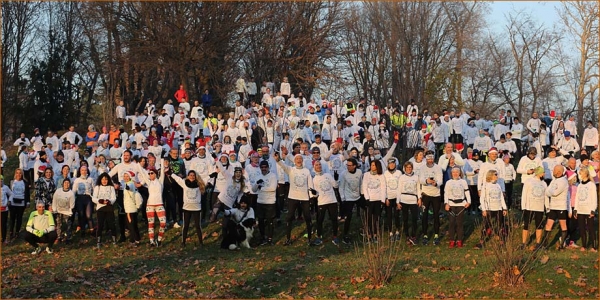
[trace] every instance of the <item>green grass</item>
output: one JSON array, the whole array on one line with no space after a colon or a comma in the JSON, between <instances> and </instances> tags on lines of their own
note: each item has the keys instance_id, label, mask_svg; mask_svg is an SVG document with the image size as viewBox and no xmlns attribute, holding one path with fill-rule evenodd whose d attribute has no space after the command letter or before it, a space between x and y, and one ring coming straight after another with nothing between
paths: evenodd
<instances>
[{"instance_id":1,"label":"green grass","mask_svg":"<svg viewBox=\"0 0 600 300\"><path fill-rule=\"evenodd\" d=\"M146 297L159 298L340 298L350 297L363 298L471 297L510 298L598 298L598 254L571 250L559 251L552 249L541 252L539 256L548 255L549 259L546 264L537 263L534 269L526 275L524 284L517 288L497 286L493 280L494 258L490 251L472 249L479 238L475 218L469 215L466 226L466 247L461 249L448 249L446 240L439 246L401 246L401 253L390 282L383 287L375 289L366 276L364 250L341 244L339 248L331 243L329 223L326 219L325 243L318 247L309 247L303 237L304 224L296 221L293 235L298 237L293 246L283 247L285 226L277 226L275 240L279 244L238 251L220 250L220 239L211 235L221 231L217 224L211 224L204 232L208 235L202 248L195 246L196 238L192 229L187 247L183 250L180 244L180 230L168 229L163 247L157 249L148 247L146 231L140 224L144 243L139 248L131 248L122 243L116 246L107 244L97 251L93 237L85 242L76 236L72 245L56 245L54 254L42 253L36 256L30 255L31 247L18 240L7 246L2 245L2 298L34 298L38 297L91 298L117 297L136 298ZM354 217L353 235L359 240L358 223ZM447 226L447 220L442 220L442 233Z\"/></svg>"},{"instance_id":2,"label":"green grass","mask_svg":"<svg viewBox=\"0 0 600 300\"><path fill-rule=\"evenodd\" d=\"M460 249L447 249L446 240L439 246L402 246L401 254L390 282L382 288L374 289L365 274L365 256L357 255L354 246L334 246L328 238L321 247L309 247L301 236L291 247L282 247L284 226L276 227L278 245L238 251L220 250L218 238L210 235L220 230L216 224L210 224L204 247L195 247L195 236L184 250L180 244L179 229L167 230L164 246L157 249L144 244L137 248L130 248L124 244L115 245L107 244L97 251L93 237L80 244L80 237L75 238L74 244L57 246L53 255L42 253L36 257L30 254L31 248L20 240L2 248L2 297L54 297L77 298L124 297L207 298L310 297L326 298L349 297L413 298L418 297L490 297L495 298L516 297L575 297L598 298L598 254L571 250L559 251L553 249L543 252L550 258L547 264L539 264L526 276L524 286L517 288L494 286L493 275L493 258L490 251L472 249L478 238L474 233L467 240L467 247ZM302 226L298 226L292 234L302 236Z\"/></svg>"}]
</instances>

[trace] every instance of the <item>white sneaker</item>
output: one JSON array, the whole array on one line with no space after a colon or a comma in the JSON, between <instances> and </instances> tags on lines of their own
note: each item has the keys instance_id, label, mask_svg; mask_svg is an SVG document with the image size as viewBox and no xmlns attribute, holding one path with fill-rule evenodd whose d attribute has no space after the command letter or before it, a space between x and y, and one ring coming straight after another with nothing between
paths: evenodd
<instances>
[{"instance_id":1,"label":"white sneaker","mask_svg":"<svg viewBox=\"0 0 600 300\"><path fill-rule=\"evenodd\" d=\"M41 247L36 247L33 252L31 252L32 255L36 255L40 253L41 253L42 249Z\"/></svg>"},{"instance_id":2,"label":"white sneaker","mask_svg":"<svg viewBox=\"0 0 600 300\"><path fill-rule=\"evenodd\" d=\"M181 227L176 221L173 226L173 228L180 228Z\"/></svg>"},{"instance_id":3,"label":"white sneaker","mask_svg":"<svg viewBox=\"0 0 600 300\"><path fill-rule=\"evenodd\" d=\"M53 251L50 247L46 247L46 249L45 249L47 253L52 254L53 252Z\"/></svg>"}]
</instances>

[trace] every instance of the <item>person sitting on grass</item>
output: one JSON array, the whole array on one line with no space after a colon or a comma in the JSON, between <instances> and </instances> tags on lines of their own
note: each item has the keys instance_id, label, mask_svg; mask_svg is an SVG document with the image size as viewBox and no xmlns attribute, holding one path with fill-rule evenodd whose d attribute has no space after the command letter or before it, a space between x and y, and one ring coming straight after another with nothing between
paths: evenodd
<instances>
[{"instance_id":1,"label":"person sitting on grass","mask_svg":"<svg viewBox=\"0 0 600 300\"><path fill-rule=\"evenodd\" d=\"M507 208L501 186L498 183L498 171L494 170L489 170L486 174L485 182L481 188L481 200L480 198L482 214L484 221L484 225L480 241L475 247L479 249L483 248L486 236L490 236L493 230L496 234L500 235L503 239L505 235L504 218L507 214Z\"/></svg>"},{"instance_id":2,"label":"person sitting on grass","mask_svg":"<svg viewBox=\"0 0 600 300\"><path fill-rule=\"evenodd\" d=\"M42 250L38 243L47 243L46 252L53 254L52 247L57 238L57 234L55 230L55 222L51 211L45 210L45 203L39 200L36 204L36 210L30 214L26 227L26 231L20 232L20 237L34 247L33 255L39 254Z\"/></svg>"},{"instance_id":3,"label":"person sitting on grass","mask_svg":"<svg viewBox=\"0 0 600 300\"><path fill-rule=\"evenodd\" d=\"M469 188L466 180L462 179L462 172L459 166L451 168L451 175L452 179L446 182L445 187L444 199L445 205L445 210L449 212L449 248L454 248L455 246L459 248L463 247L464 232L463 227L465 212L470 205L471 201L470 197Z\"/></svg>"}]
</instances>

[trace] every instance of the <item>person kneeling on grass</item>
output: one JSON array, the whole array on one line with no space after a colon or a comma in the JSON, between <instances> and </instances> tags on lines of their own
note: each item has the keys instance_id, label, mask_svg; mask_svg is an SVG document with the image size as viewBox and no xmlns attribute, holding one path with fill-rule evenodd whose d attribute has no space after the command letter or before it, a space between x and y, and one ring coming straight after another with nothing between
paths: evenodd
<instances>
[{"instance_id":1,"label":"person kneeling on grass","mask_svg":"<svg viewBox=\"0 0 600 300\"><path fill-rule=\"evenodd\" d=\"M446 182L444 196L445 210L449 212L449 248L454 248L455 246L459 248L463 246L464 233L463 229L464 217L466 209L470 206L471 201L469 189L467 182L462 177L462 172L460 167L453 167L451 170L451 175L452 179ZM455 237L455 231L456 233L456 240Z\"/></svg>"},{"instance_id":2,"label":"person kneeling on grass","mask_svg":"<svg viewBox=\"0 0 600 300\"><path fill-rule=\"evenodd\" d=\"M45 203L39 200L36 204L36 210L30 214L26 227L26 231L20 232L20 237L34 247L33 255L39 254L42 250L38 243L47 243L46 251L53 254L52 247L57 238L57 235L55 229L55 223L52 212L45 210Z\"/></svg>"},{"instance_id":3,"label":"person kneeling on grass","mask_svg":"<svg viewBox=\"0 0 600 300\"><path fill-rule=\"evenodd\" d=\"M484 220L484 224L480 241L476 246L476 248L481 249L485 241L486 236L491 236L492 230L504 240L507 231L504 227L504 218L507 214L507 208L501 186L498 183L498 172L495 170L489 170L486 174L485 183L482 184L480 198L482 214Z\"/></svg>"},{"instance_id":4,"label":"person kneeling on grass","mask_svg":"<svg viewBox=\"0 0 600 300\"><path fill-rule=\"evenodd\" d=\"M241 208L226 209L224 212L225 216L231 217L227 223L227 229L221 244L221 248L233 250L239 249L240 246L250 249L249 242L253 235L255 220L255 214L253 209L249 205L249 199L243 196L239 203Z\"/></svg>"}]
</instances>

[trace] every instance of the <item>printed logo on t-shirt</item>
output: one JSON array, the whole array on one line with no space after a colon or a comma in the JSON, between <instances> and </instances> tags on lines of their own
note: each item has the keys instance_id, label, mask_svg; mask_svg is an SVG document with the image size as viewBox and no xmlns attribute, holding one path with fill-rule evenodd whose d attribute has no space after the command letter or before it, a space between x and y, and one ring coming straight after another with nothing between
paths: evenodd
<instances>
[{"instance_id":1,"label":"printed logo on t-shirt","mask_svg":"<svg viewBox=\"0 0 600 300\"><path fill-rule=\"evenodd\" d=\"M464 197L464 190L460 186L454 185L453 185L450 192L451 192L451 196L453 200L463 199Z\"/></svg>"},{"instance_id":2,"label":"printed logo on t-shirt","mask_svg":"<svg viewBox=\"0 0 600 300\"><path fill-rule=\"evenodd\" d=\"M371 179L368 183L368 188L371 189L376 189L380 188L381 184L380 180L378 179Z\"/></svg>"},{"instance_id":3,"label":"printed logo on t-shirt","mask_svg":"<svg viewBox=\"0 0 600 300\"><path fill-rule=\"evenodd\" d=\"M294 184L298 187L303 187L307 185L307 179L306 175L302 174L298 174L300 175L295 175L293 179Z\"/></svg>"},{"instance_id":4,"label":"printed logo on t-shirt","mask_svg":"<svg viewBox=\"0 0 600 300\"><path fill-rule=\"evenodd\" d=\"M409 194L416 194L417 190L417 185L416 181L407 181L409 182L405 182L403 192Z\"/></svg>"},{"instance_id":5,"label":"printed logo on t-shirt","mask_svg":"<svg viewBox=\"0 0 600 300\"><path fill-rule=\"evenodd\" d=\"M85 184L83 183L78 183L77 188L77 194L81 195L85 194L86 188Z\"/></svg>"},{"instance_id":6,"label":"printed logo on t-shirt","mask_svg":"<svg viewBox=\"0 0 600 300\"><path fill-rule=\"evenodd\" d=\"M545 190L545 189L543 186L539 185L535 185L532 189L531 194L535 199L539 199L537 198L544 200Z\"/></svg>"},{"instance_id":7,"label":"printed logo on t-shirt","mask_svg":"<svg viewBox=\"0 0 600 300\"><path fill-rule=\"evenodd\" d=\"M387 187L392 190L396 190L398 187L398 182L397 178L391 178L387 180Z\"/></svg>"},{"instance_id":8,"label":"printed logo on t-shirt","mask_svg":"<svg viewBox=\"0 0 600 300\"><path fill-rule=\"evenodd\" d=\"M332 190L332 186L328 180L322 180L318 182L317 182L319 189L325 192Z\"/></svg>"},{"instance_id":9,"label":"printed logo on t-shirt","mask_svg":"<svg viewBox=\"0 0 600 300\"><path fill-rule=\"evenodd\" d=\"M188 201L187 202L197 203L198 197L199 189L194 188L192 189L187 189L187 197L186 197Z\"/></svg>"},{"instance_id":10,"label":"printed logo on t-shirt","mask_svg":"<svg viewBox=\"0 0 600 300\"><path fill-rule=\"evenodd\" d=\"M577 201L581 203L584 202L586 202L588 198L588 192L589 192L587 187L579 187L577 191Z\"/></svg>"}]
</instances>

